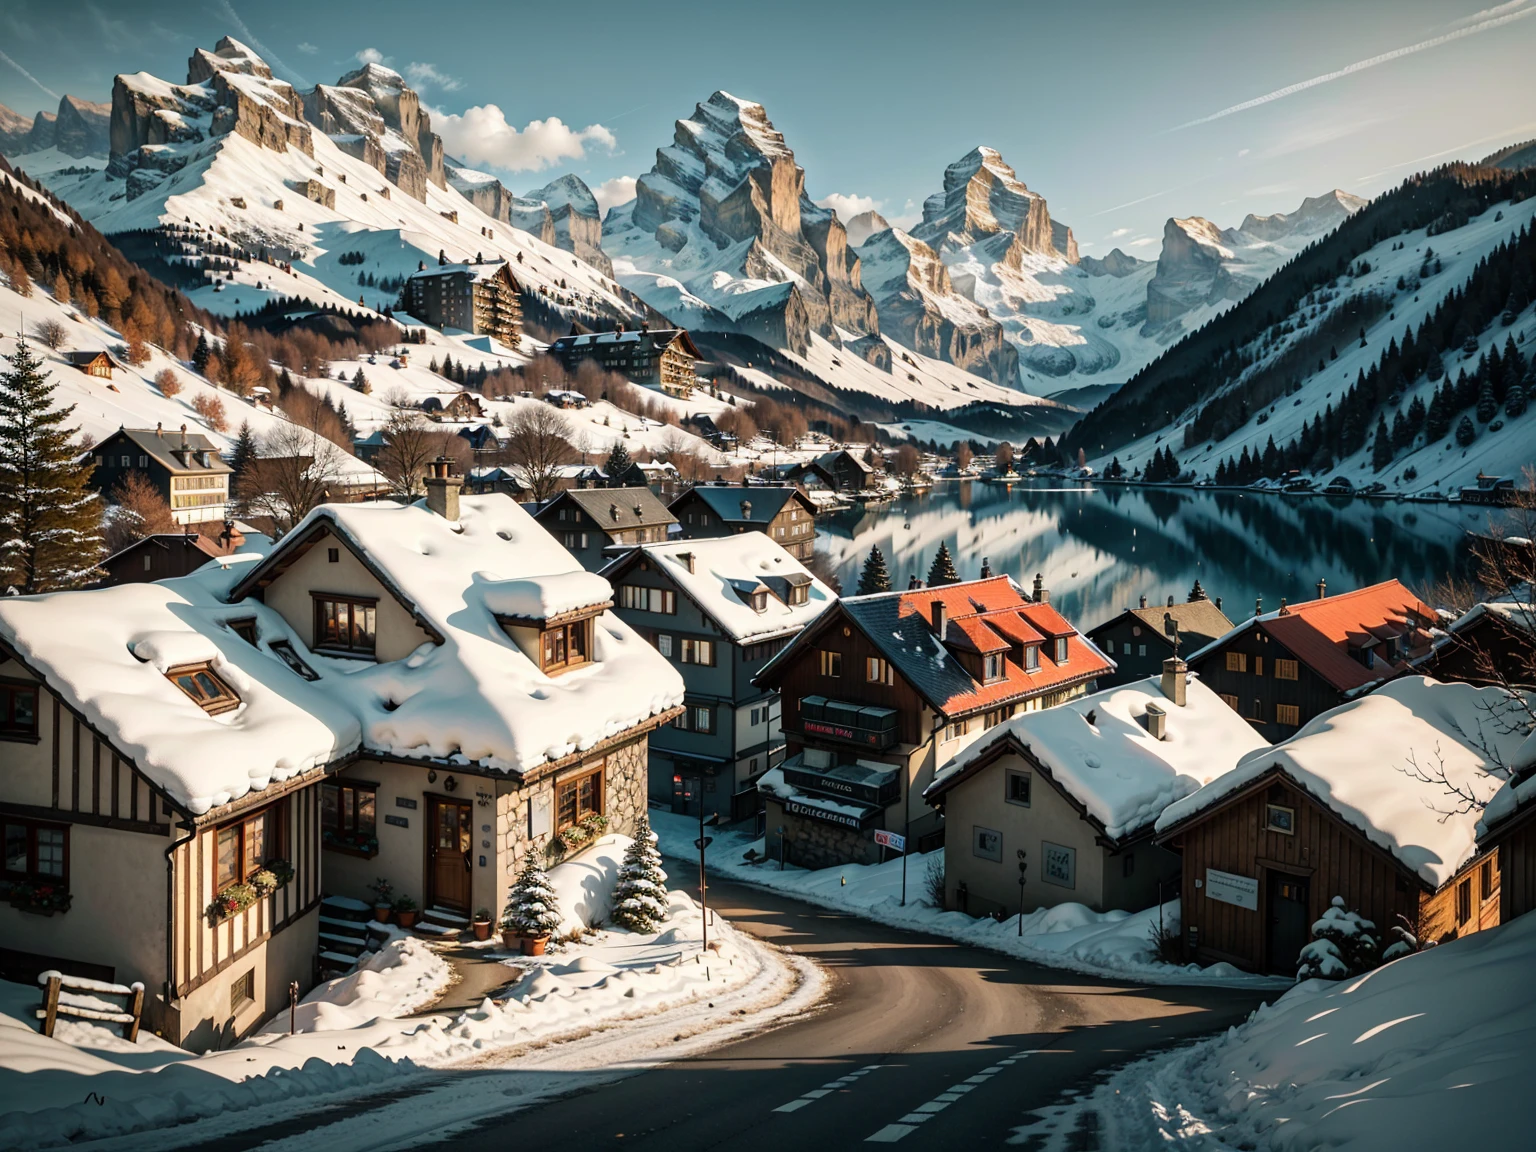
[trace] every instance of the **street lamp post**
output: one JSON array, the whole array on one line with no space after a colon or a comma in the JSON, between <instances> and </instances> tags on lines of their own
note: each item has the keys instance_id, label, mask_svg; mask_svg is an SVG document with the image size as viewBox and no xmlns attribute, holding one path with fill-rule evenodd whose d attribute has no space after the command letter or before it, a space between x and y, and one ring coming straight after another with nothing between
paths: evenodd
<instances>
[{"instance_id":1,"label":"street lamp post","mask_svg":"<svg viewBox=\"0 0 1536 1152\"><path fill-rule=\"evenodd\" d=\"M707 886L705 864L705 850L714 838L705 836L705 827L712 827L718 823L719 819L718 813L712 814L706 818L701 775L699 790L699 836L695 843L699 853L699 878L702 936L702 950L708 951L708 930L709 918L707 900Z\"/></svg>"},{"instance_id":2,"label":"street lamp post","mask_svg":"<svg viewBox=\"0 0 1536 1152\"><path fill-rule=\"evenodd\" d=\"M1018 860L1020 897L1019 901L1018 936L1022 938L1022 926L1023 922L1027 864L1026 852L1021 849L1017 851Z\"/></svg>"}]
</instances>

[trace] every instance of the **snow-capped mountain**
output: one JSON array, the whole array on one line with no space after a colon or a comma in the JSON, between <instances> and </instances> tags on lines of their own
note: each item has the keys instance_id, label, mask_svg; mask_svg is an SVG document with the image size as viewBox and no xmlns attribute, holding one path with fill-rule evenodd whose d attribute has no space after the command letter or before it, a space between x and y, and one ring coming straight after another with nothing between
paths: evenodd
<instances>
[{"instance_id":1,"label":"snow-capped mountain","mask_svg":"<svg viewBox=\"0 0 1536 1152\"><path fill-rule=\"evenodd\" d=\"M857 249L872 235L891 227L890 223L876 211L868 210L852 217L845 225L848 245Z\"/></svg>"},{"instance_id":2,"label":"snow-capped mountain","mask_svg":"<svg viewBox=\"0 0 1536 1152\"><path fill-rule=\"evenodd\" d=\"M199 48L189 61L187 82L177 85L142 72L117 76L113 90L110 164L97 173L33 171L25 157L16 165L42 180L105 234L155 232L172 225L204 236L209 244L228 245L293 265L291 270L253 260L228 280L188 292L197 304L216 312L250 311L273 299L291 297L355 309L393 305L396 283L441 252L454 259L508 259L525 290L576 316L634 322L643 312L629 294L595 268L486 212L450 183L441 145L417 96L398 74L374 64L304 94L278 78L251 48L226 37L211 52Z\"/></svg>"},{"instance_id":3,"label":"snow-capped mountain","mask_svg":"<svg viewBox=\"0 0 1536 1152\"><path fill-rule=\"evenodd\" d=\"M110 105L89 102L66 94L60 99L56 113L40 111L31 120L0 104L0 153L13 157L53 149L64 156L76 159L107 156L109 148Z\"/></svg>"},{"instance_id":4,"label":"snow-capped mountain","mask_svg":"<svg viewBox=\"0 0 1536 1152\"><path fill-rule=\"evenodd\" d=\"M687 119L677 120L673 143L657 151L655 167L638 179L635 200L611 210L605 222L605 243L620 281L677 322L705 330L733 331L755 336L771 346L805 353L813 334L839 345L840 331L872 336L880 330L874 302L862 286L860 262L848 247L846 230L834 211L818 207L805 195L805 173L761 106L718 90Z\"/></svg>"},{"instance_id":5,"label":"snow-capped mountain","mask_svg":"<svg viewBox=\"0 0 1536 1152\"><path fill-rule=\"evenodd\" d=\"M550 214L556 246L572 253L608 276L613 276L613 264L602 248L601 210L589 186L575 174L568 174L526 194L525 200L543 203Z\"/></svg>"}]
</instances>

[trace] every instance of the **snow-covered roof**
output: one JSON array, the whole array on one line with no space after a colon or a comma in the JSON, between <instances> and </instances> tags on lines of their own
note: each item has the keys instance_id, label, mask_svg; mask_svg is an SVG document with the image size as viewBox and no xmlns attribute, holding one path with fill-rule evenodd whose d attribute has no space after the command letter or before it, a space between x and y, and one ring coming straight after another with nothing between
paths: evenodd
<instances>
[{"instance_id":1,"label":"snow-covered roof","mask_svg":"<svg viewBox=\"0 0 1536 1152\"><path fill-rule=\"evenodd\" d=\"M509 262L503 258L489 261L470 263L454 263L428 267L411 274L411 279L426 278L437 276L466 274L477 283L492 279L499 273L509 268Z\"/></svg>"},{"instance_id":2,"label":"snow-covered roof","mask_svg":"<svg viewBox=\"0 0 1536 1152\"><path fill-rule=\"evenodd\" d=\"M818 617L838 596L773 539L761 532L746 532L723 537L638 546L637 553L644 556L658 572L671 581L734 641L740 643L795 633ZM617 581L636 563L637 554L626 554L603 571ZM764 612L755 612L750 603L752 593L760 587L769 593ZM791 586L808 587L805 604L789 604Z\"/></svg>"},{"instance_id":3,"label":"snow-covered roof","mask_svg":"<svg viewBox=\"0 0 1536 1152\"><path fill-rule=\"evenodd\" d=\"M1052 779L1098 823L1109 838L1119 840L1150 825L1168 805L1233 769L1244 755L1269 746L1241 716L1192 675L1186 674L1186 705L1179 707L1164 693L1158 676L1085 696L1063 705L1017 716L999 725L941 768L924 796L938 796L965 779L1002 747L1023 748L1048 771ZM1163 709L1166 716L1166 738L1157 741L1147 730L1148 705Z\"/></svg>"},{"instance_id":4,"label":"snow-covered roof","mask_svg":"<svg viewBox=\"0 0 1536 1152\"><path fill-rule=\"evenodd\" d=\"M322 690L339 677L328 673L312 684L292 672L270 649L271 641L286 640L300 653L304 647L277 613L256 602L225 603L221 596L237 572L252 566L259 556L239 556L187 578L0 600L0 635L51 688L176 803L195 815L324 765L359 746L359 721L343 703ZM209 715L164 675L173 666L207 662L241 700L236 710ZM228 629L227 621L255 618L259 640L255 647Z\"/></svg>"},{"instance_id":5,"label":"snow-covered roof","mask_svg":"<svg viewBox=\"0 0 1536 1152\"><path fill-rule=\"evenodd\" d=\"M327 504L311 512L234 591L241 596L274 577L294 555L328 531L353 548L397 599L442 642L424 645L404 660L360 666L334 686L361 722L364 748L395 755L477 762L487 769L520 772L589 748L682 702L684 684L673 666L612 613L604 610L595 620L593 662L551 678L504 631L497 618L548 618L611 603L611 585L583 567L512 498L500 493L461 497L458 522L433 514L424 504Z\"/></svg>"},{"instance_id":6,"label":"snow-covered roof","mask_svg":"<svg viewBox=\"0 0 1536 1152\"><path fill-rule=\"evenodd\" d=\"M1457 812L1458 802L1445 785L1449 784L1485 803L1502 782L1503 766L1512 763L1526 735L1507 722L1521 707L1504 689L1442 683L1423 677L1403 677L1312 720L1286 742L1247 754L1235 769L1167 808L1156 824L1161 834L1221 803L1275 768L1437 890L1476 854L1476 812Z\"/></svg>"}]
</instances>

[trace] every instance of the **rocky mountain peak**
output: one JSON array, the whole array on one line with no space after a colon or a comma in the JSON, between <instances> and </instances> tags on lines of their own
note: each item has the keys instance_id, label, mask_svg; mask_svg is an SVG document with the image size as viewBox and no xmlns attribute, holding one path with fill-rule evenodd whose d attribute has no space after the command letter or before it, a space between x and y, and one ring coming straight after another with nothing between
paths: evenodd
<instances>
[{"instance_id":1,"label":"rocky mountain peak","mask_svg":"<svg viewBox=\"0 0 1536 1152\"><path fill-rule=\"evenodd\" d=\"M912 230L915 236L936 247L958 250L1003 232L1014 233L1015 241L1008 246L1003 261L1017 269L1025 253L1077 260L1076 244L1069 229L1052 221L1044 197L1029 190L996 149L979 145L945 169L942 192L929 197L924 203L922 223Z\"/></svg>"},{"instance_id":2,"label":"rocky mountain peak","mask_svg":"<svg viewBox=\"0 0 1536 1152\"><path fill-rule=\"evenodd\" d=\"M567 174L538 189L529 192L524 199L528 202L544 204L552 225L554 245L568 251L608 276L613 274L612 262L602 248L602 226L599 206L588 185L575 174Z\"/></svg>"},{"instance_id":3,"label":"rocky mountain peak","mask_svg":"<svg viewBox=\"0 0 1536 1152\"><path fill-rule=\"evenodd\" d=\"M874 235L891 227L888 221L877 212L870 210L856 215L847 222L845 226L849 245L856 248L861 247Z\"/></svg>"},{"instance_id":4,"label":"rocky mountain peak","mask_svg":"<svg viewBox=\"0 0 1536 1152\"><path fill-rule=\"evenodd\" d=\"M565 207L576 213L594 218L600 218L600 211L598 203L590 188L580 177L573 174L566 174L543 186L527 193L526 198L532 200L543 200L553 210Z\"/></svg>"},{"instance_id":5,"label":"rocky mountain peak","mask_svg":"<svg viewBox=\"0 0 1536 1152\"><path fill-rule=\"evenodd\" d=\"M1259 216L1252 214L1247 215L1237 231L1262 240L1276 240L1286 236L1319 234L1333 229L1368 203L1364 198L1336 189L1324 195L1305 198L1296 212Z\"/></svg>"},{"instance_id":6,"label":"rocky mountain peak","mask_svg":"<svg viewBox=\"0 0 1536 1152\"><path fill-rule=\"evenodd\" d=\"M212 51L200 48L196 49L188 62L188 85L203 84L219 71L252 76L267 80L274 80L272 71L262 58L247 46L229 36L225 36L218 41Z\"/></svg>"},{"instance_id":7,"label":"rocky mountain peak","mask_svg":"<svg viewBox=\"0 0 1536 1152\"><path fill-rule=\"evenodd\" d=\"M56 113L38 112L31 120L0 104L0 151L16 157L52 148L72 157L106 156L110 148L109 131L111 104L95 103L65 94L60 100Z\"/></svg>"}]
</instances>

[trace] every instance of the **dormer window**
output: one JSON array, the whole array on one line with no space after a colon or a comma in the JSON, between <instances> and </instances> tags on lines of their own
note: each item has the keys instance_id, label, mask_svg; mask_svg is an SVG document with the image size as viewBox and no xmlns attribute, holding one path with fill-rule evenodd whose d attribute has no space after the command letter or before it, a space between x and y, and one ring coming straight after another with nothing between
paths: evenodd
<instances>
[{"instance_id":1,"label":"dormer window","mask_svg":"<svg viewBox=\"0 0 1536 1152\"><path fill-rule=\"evenodd\" d=\"M240 701L231 688L216 675L207 663L174 668L166 673L167 677L195 703L210 715L216 715L238 708Z\"/></svg>"},{"instance_id":2,"label":"dormer window","mask_svg":"<svg viewBox=\"0 0 1536 1152\"><path fill-rule=\"evenodd\" d=\"M984 678L986 683L991 683L1003 679L1005 675L1005 655L1002 653L986 654L984 660Z\"/></svg>"},{"instance_id":3,"label":"dormer window","mask_svg":"<svg viewBox=\"0 0 1536 1152\"><path fill-rule=\"evenodd\" d=\"M229 621L228 626L231 632L253 646L257 645L258 635L255 617L248 617Z\"/></svg>"},{"instance_id":4,"label":"dormer window","mask_svg":"<svg viewBox=\"0 0 1536 1152\"><path fill-rule=\"evenodd\" d=\"M1058 664L1065 664L1068 659L1068 639L1065 637L1059 637L1054 640L1054 654L1053 659Z\"/></svg>"},{"instance_id":5,"label":"dormer window","mask_svg":"<svg viewBox=\"0 0 1536 1152\"><path fill-rule=\"evenodd\" d=\"M592 647L592 620L589 618L547 628L542 631L540 640L541 670L548 675L557 675L590 662Z\"/></svg>"},{"instance_id":6,"label":"dormer window","mask_svg":"<svg viewBox=\"0 0 1536 1152\"><path fill-rule=\"evenodd\" d=\"M376 647L376 598L346 597L323 593L312 593L314 612L313 648L335 654L366 659L374 659Z\"/></svg>"},{"instance_id":7,"label":"dormer window","mask_svg":"<svg viewBox=\"0 0 1536 1152\"><path fill-rule=\"evenodd\" d=\"M750 599L751 606L754 611L760 614L766 612L768 605L768 592L765 590L757 590L752 593Z\"/></svg>"},{"instance_id":8,"label":"dormer window","mask_svg":"<svg viewBox=\"0 0 1536 1152\"><path fill-rule=\"evenodd\" d=\"M807 605L809 598L810 585L806 584L791 586L789 592L789 604L793 606Z\"/></svg>"},{"instance_id":9,"label":"dormer window","mask_svg":"<svg viewBox=\"0 0 1536 1152\"><path fill-rule=\"evenodd\" d=\"M1032 644L1024 646L1024 661L1023 666L1026 672L1037 672L1040 666L1039 645Z\"/></svg>"}]
</instances>

